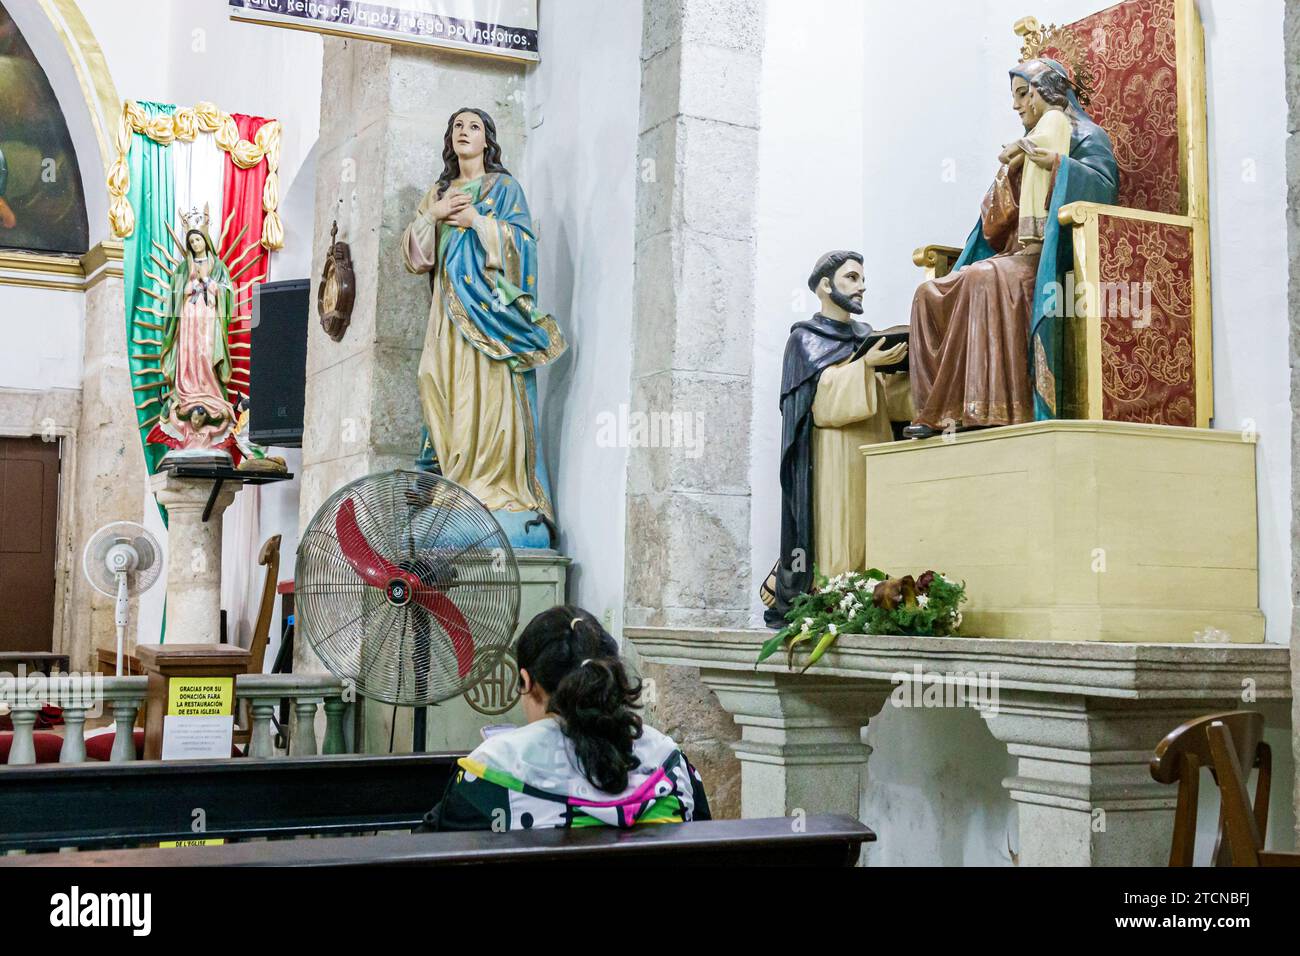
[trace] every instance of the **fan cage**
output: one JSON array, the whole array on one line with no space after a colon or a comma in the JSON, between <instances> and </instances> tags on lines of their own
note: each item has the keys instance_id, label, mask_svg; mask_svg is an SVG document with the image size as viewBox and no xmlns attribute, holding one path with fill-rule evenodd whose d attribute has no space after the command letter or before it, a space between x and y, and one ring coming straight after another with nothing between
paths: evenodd
<instances>
[{"instance_id":1,"label":"fan cage","mask_svg":"<svg viewBox=\"0 0 1300 956\"><path fill-rule=\"evenodd\" d=\"M520 607L519 568L506 534L488 509L472 493L448 479L428 473L400 470L363 477L341 488L322 505L303 534L297 553L295 603L296 627L324 666L366 698L399 705L424 706L455 698L483 679L513 642Z\"/></svg>"},{"instance_id":2,"label":"fan cage","mask_svg":"<svg viewBox=\"0 0 1300 956\"><path fill-rule=\"evenodd\" d=\"M87 580L96 591L111 597L117 597L117 577L106 567L105 560L109 551L119 543L128 544L135 548L144 567L131 571L128 576L129 592L133 597L150 589L158 580L162 571L161 552L156 538L141 524L130 521L115 521L96 530L87 542L82 555L82 570Z\"/></svg>"}]
</instances>

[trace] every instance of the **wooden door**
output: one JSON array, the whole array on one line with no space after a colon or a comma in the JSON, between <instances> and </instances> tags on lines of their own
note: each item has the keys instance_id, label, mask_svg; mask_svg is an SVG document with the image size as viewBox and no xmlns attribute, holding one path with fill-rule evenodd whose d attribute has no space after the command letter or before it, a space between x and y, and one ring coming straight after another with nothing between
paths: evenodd
<instances>
[{"instance_id":1,"label":"wooden door","mask_svg":"<svg viewBox=\"0 0 1300 956\"><path fill-rule=\"evenodd\" d=\"M31 438L0 438L0 651L52 651L55 607L56 529L59 484L60 442Z\"/></svg>"}]
</instances>

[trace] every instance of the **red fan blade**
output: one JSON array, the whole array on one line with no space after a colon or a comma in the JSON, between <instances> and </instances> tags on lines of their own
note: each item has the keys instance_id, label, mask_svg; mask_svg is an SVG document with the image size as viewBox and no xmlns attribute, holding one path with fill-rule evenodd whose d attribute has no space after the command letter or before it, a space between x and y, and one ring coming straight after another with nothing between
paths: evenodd
<instances>
[{"instance_id":1,"label":"red fan blade","mask_svg":"<svg viewBox=\"0 0 1300 956\"><path fill-rule=\"evenodd\" d=\"M416 602L431 612L438 623L450 638L457 661L458 674L462 678L468 674L472 666L474 655L474 644L467 621L452 601L438 589L422 584L416 576L399 568L378 554L366 539L357 522L355 503L350 497L340 506L335 523L337 538L345 560L366 583L375 587L385 588L393 578L400 577L406 581Z\"/></svg>"},{"instance_id":2,"label":"red fan blade","mask_svg":"<svg viewBox=\"0 0 1300 956\"><path fill-rule=\"evenodd\" d=\"M340 507L335 522L336 534L344 558L365 583L382 589L400 571L397 567L379 555L368 542L358 525L354 500L349 498Z\"/></svg>"},{"instance_id":3,"label":"red fan blade","mask_svg":"<svg viewBox=\"0 0 1300 956\"><path fill-rule=\"evenodd\" d=\"M464 678L469 672L472 666L474 655L474 644L466 619L452 601L442 591L423 585L415 588L414 597L417 602L431 612L439 624L450 638L457 661L458 676Z\"/></svg>"}]
</instances>

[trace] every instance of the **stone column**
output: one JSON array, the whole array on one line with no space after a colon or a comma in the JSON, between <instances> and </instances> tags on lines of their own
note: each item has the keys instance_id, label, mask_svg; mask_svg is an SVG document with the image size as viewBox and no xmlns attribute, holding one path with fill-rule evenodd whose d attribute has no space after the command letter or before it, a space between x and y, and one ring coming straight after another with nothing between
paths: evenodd
<instances>
[{"instance_id":1,"label":"stone column","mask_svg":"<svg viewBox=\"0 0 1300 956\"><path fill-rule=\"evenodd\" d=\"M1148 768L1155 746L1172 728L1195 716L1212 711L1234 709L1234 701L1138 701L1090 697L1072 697L1003 689L995 707L982 712L992 733L1018 762L1016 775L1002 781L1018 808L1021 866L1164 866L1168 861L1178 788L1155 783Z\"/></svg>"},{"instance_id":2,"label":"stone column","mask_svg":"<svg viewBox=\"0 0 1300 956\"><path fill-rule=\"evenodd\" d=\"M763 0L649 0L644 3L637 205L631 414L649 425L647 441L634 443L627 454L626 625L744 626L752 613L749 478L760 69L764 30ZM685 729L684 713L701 711L698 698L709 698L694 672L670 673L652 665L645 670L661 689L651 715L665 731ZM725 747L735 735L714 701L708 701L706 725L717 728L691 742L717 787L733 791L738 768Z\"/></svg>"},{"instance_id":3,"label":"stone column","mask_svg":"<svg viewBox=\"0 0 1300 956\"><path fill-rule=\"evenodd\" d=\"M859 814L863 770L871 749L861 741L861 729L881 711L892 689L888 684L768 672L701 669L701 679L710 688L741 730L741 739L732 744L741 765L741 815L747 818L786 816L796 812L845 814L856 819Z\"/></svg>"},{"instance_id":4,"label":"stone column","mask_svg":"<svg viewBox=\"0 0 1300 956\"><path fill-rule=\"evenodd\" d=\"M329 339L314 316L309 322L300 522L303 529L326 498L347 482L373 472L412 466L418 451L421 421L416 376L428 318L430 291L427 278L405 272L399 239L423 196L441 172L443 137L448 117L459 106L478 106L494 116L507 168L521 165L523 139L522 64L325 36L317 172L313 263L324 263L333 221L338 220L340 241L349 242L356 279L356 299L350 327L340 343ZM295 647L295 672L323 670L303 639Z\"/></svg>"},{"instance_id":5,"label":"stone column","mask_svg":"<svg viewBox=\"0 0 1300 956\"><path fill-rule=\"evenodd\" d=\"M102 242L82 259L87 278L80 417L77 427L74 470L70 480L74 503L70 534L73 565L69 579L71 626L67 649L72 670L95 669L95 649L116 647L115 599L102 595L88 584L81 568L82 551L92 534L104 525L118 520L142 521L146 497L143 489L146 467L138 431L129 369L125 325L121 242ZM134 618L138 602L133 602L124 651L130 653L136 630Z\"/></svg>"},{"instance_id":6,"label":"stone column","mask_svg":"<svg viewBox=\"0 0 1300 956\"><path fill-rule=\"evenodd\" d=\"M1284 33L1288 111L1287 171L1288 189L1287 216L1289 263L1289 302L1292 409L1300 407L1300 0L1287 0ZM1291 661L1292 671L1292 744L1297 769L1293 790L1297 844L1300 844L1300 608L1296 605L1300 592L1300 562L1295 559L1300 544L1300 418L1293 418L1292 457L1293 484L1292 489L1292 573L1293 577Z\"/></svg>"},{"instance_id":7,"label":"stone column","mask_svg":"<svg viewBox=\"0 0 1300 956\"><path fill-rule=\"evenodd\" d=\"M207 521L202 518L213 489L213 481L176 477L166 470L151 476L150 487L168 513L168 548L166 594L166 637L170 644L218 644L220 637L222 534L223 512L232 503L240 485L225 482L215 499Z\"/></svg>"}]
</instances>

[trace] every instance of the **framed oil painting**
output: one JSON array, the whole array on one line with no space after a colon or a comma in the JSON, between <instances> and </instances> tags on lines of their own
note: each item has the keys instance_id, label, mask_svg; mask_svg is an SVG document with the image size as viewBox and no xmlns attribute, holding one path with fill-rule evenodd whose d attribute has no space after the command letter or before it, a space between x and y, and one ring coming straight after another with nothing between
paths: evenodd
<instances>
[{"instance_id":1,"label":"framed oil painting","mask_svg":"<svg viewBox=\"0 0 1300 956\"><path fill-rule=\"evenodd\" d=\"M88 227L82 180L67 126L49 81L4 4L0 2L0 250L26 250L35 252L81 254L88 249Z\"/></svg>"}]
</instances>

